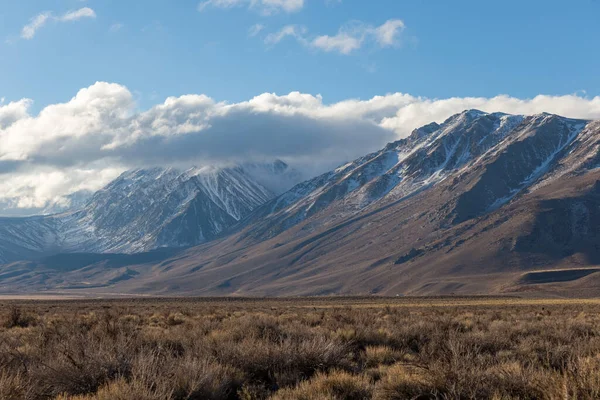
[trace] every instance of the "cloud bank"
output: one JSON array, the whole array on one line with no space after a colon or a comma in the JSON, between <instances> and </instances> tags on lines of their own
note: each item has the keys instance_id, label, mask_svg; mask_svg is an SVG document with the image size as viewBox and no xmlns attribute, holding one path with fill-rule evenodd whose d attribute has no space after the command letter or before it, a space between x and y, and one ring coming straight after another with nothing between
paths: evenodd
<instances>
[{"instance_id":1,"label":"cloud bank","mask_svg":"<svg viewBox=\"0 0 600 400\"><path fill-rule=\"evenodd\" d=\"M145 111L138 111L131 92L123 85L99 82L89 87L82 89L68 102L48 105L36 115L29 114L32 100L26 99L0 104L0 206L35 209L64 202L66 195L79 190L96 190L127 168L159 165L222 164L241 161L280 158L310 174L320 172L384 146L388 142L407 136L413 129L433 121L441 122L453 114L472 108L492 112L499 111L516 114L531 114L549 112L575 118L600 119L600 97L587 98L576 95L554 96L541 95L531 99L520 99L508 96L432 99L395 93L364 100L353 99L330 104L325 103L321 96L294 92L284 95L265 93L243 102L235 103L219 102L204 95L189 95L169 98Z\"/></svg>"}]
</instances>

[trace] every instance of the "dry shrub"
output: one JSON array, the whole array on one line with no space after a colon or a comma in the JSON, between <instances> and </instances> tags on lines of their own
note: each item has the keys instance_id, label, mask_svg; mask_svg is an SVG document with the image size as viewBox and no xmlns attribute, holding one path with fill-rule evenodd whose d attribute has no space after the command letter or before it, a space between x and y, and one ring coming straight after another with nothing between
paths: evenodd
<instances>
[{"instance_id":1,"label":"dry shrub","mask_svg":"<svg viewBox=\"0 0 600 400\"><path fill-rule=\"evenodd\" d=\"M389 365L394 363L398 361L402 358L402 353L396 351L388 346L368 346L365 350L365 367L370 368L376 367L382 365Z\"/></svg>"},{"instance_id":2,"label":"dry shrub","mask_svg":"<svg viewBox=\"0 0 600 400\"><path fill-rule=\"evenodd\" d=\"M236 369L205 360L201 360L188 358L176 363L171 373L172 379L169 384L174 386L172 397L176 399L203 400L236 399L238 390L242 387L243 376Z\"/></svg>"},{"instance_id":3,"label":"dry shrub","mask_svg":"<svg viewBox=\"0 0 600 400\"><path fill-rule=\"evenodd\" d=\"M166 398L154 393L146 387L136 382L128 382L124 379L121 378L110 382L100 388L96 394L72 396L64 394L57 397L56 400L162 400Z\"/></svg>"},{"instance_id":4,"label":"dry shrub","mask_svg":"<svg viewBox=\"0 0 600 400\"><path fill-rule=\"evenodd\" d=\"M302 382L295 388L281 390L272 398L275 400L364 400L372 398L373 387L371 382L363 375L353 375L347 372L341 371L333 371L329 374L323 373L319 373L311 380Z\"/></svg>"},{"instance_id":5,"label":"dry shrub","mask_svg":"<svg viewBox=\"0 0 600 400\"><path fill-rule=\"evenodd\" d=\"M12 375L5 371L0 372L0 399L25 399L28 392L29 387L29 383L25 377L20 373Z\"/></svg>"},{"instance_id":6,"label":"dry shrub","mask_svg":"<svg viewBox=\"0 0 600 400\"><path fill-rule=\"evenodd\" d=\"M596 399L600 398L600 354L593 357L578 357L568 366L566 374L567 378L567 388L569 393L572 398L583 399Z\"/></svg>"},{"instance_id":7,"label":"dry shrub","mask_svg":"<svg viewBox=\"0 0 600 400\"><path fill-rule=\"evenodd\" d=\"M132 354L128 350L126 343L115 342L97 341L89 337L76 336L68 338L65 343L57 346L54 357L33 362L30 366L29 372L37 397L51 397L64 393L72 395L94 392L101 386L113 379L130 375Z\"/></svg>"},{"instance_id":8,"label":"dry shrub","mask_svg":"<svg viewBox=\"0 0 600 400\"><path fill-rule=\"evenodd\" d=\"M23 313L19 307L13 306L9 308L9 312L4 322L4 327L9 329L17 327L24 328L28 327L34 324L36 320L34 316Z\"/></svg>"},{"instance_id":9,"label":"dry shrub","mask_svg":"<svg viewBox=\"0 0 600 400\"><path fill-rule=\"evenodd\" d=\"M425 369L411 366L399 365L395 365L385 370L383 376L376 386L373 398L377 400L390 400L413 399L417 398L422 399L437 399L439 394L435 380L431 377L431 372Z\"/></svg>"},{"instance_id":10,"label":"dry shrub","mask_svg":"<svg viewBox=\"0 0 600 400\"><path fill-rule=\"evenodd\" d=\"M185 317L183 314L179 313L180 314L169 314L165 322L167 326L175 326L180 325L185 323Z\"/></svg>"}]
</instances>

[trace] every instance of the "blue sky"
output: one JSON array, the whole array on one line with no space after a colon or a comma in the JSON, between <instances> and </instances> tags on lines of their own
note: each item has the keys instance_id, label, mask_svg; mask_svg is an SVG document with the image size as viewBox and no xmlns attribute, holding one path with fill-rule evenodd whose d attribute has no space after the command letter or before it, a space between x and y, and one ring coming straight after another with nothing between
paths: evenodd
<instances>
[{"instance_id":1,"label":"blue sky","mask_svg":"<svg viewBox=\"0 0 600 400\"><path fill-rule=\"evenodd\" d=\"M259 6L220 7L215 5L198 10L199 1L45 0L11 1L5 0L0 11L0 56L1 96L11 101L26 97L36 100L32 109L71 98L79 89L100 81L124 84L134 93L139 107L145 109L167 97L191 93L204 93L219 101L242 101L264 92L288 93L294 91L323 95L325 102L334 102L349 98L366 98L392 92L437 98L507 94L527 99L538 94L586 93L590 96L600 95L600 0L469 1L366 0L306 0L293 10L265 10ZM289 25L304 26L307 41L319 35L333 35L353 21L360 21L366 26L377 27L391 19L403 21L405 28L398 36L396 45L383 48L371 42L348 54L320 50L303 44L289 36L275 44L265 44L266 36ZM65 22L48 21L29 41L20 37L22 29L35 16L48 10L56 17L84 7L92 8L97 17ZM249 36L249 29L257 23L265 27L255 36Z\"/></svg>"},{"instance_id":2,"label":"blue sky","mask_svg":"<svg viewBox=\"0 0 600 400\"><path fill-rule=\"evenodd\" d=\"M407 135L415 128L470 108L516 114L554 113L575 118L600 119L600 0L530 0L524 1L420 0L0 0L0 215L25 215L68 202L68 194L81 190L97 190L129 167L211 165L281 158L308 176L336 167Z\"/></svg>"}]
</instances>

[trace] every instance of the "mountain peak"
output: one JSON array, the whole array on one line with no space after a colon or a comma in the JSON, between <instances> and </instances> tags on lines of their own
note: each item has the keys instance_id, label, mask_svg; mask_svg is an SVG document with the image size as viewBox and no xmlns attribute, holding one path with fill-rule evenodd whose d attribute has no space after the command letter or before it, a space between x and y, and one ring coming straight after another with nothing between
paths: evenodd
<instances>
[{"instance_id":1,"label":"mountain peak","mask_svg":"<svg viewBox=\"0 0 600 400\"><path fill-rule=\"evenodd\" d=\"M475 109L468 109L453 115L446 119L441 125L446 125L454 123L470 121L478 118L482 116L488 115L488 113Z\"/></svg>"},{"instance_id":2,"label":"mountain peak","mask_svg":"<svg viewBox=\"0 0 600 400\"><path fill-rule=\"evenodd\" d=\"M276 159L273 163L275 169L281 171L282 171L288 168L288 164L279 159Z\"/></svg>"},{"instance_id":3,"label":"mountain peak","mask_svg":"<svg viewBox=\"0 0 600 400\"><path fill-rule=\"evenodd\" d=\"M416 139L421 138L430 134L436 131L440 128L440 125L435 122L433 122L416 129L412 131L410 137Z\"/></svg>"},{"instance_id":4,"label":"mountain peak","mask_svg":"<svg viewBox=\"0 0 600 400\"><path fill-rule=\"evenodd\" d=\"M546 112L542 112L528 117L528 120L532 123L536 125L543 125L548 124L557 123L562 125L571 127L570 129L578 130L593 121L590 120L582 119L570 118L555 114Z\"/></svg>"},{"instance_id":5,"label":"mountain peak","mask_svg":"<svg viewBox=\"0 0 600 400\"><path fill-rule=\"evenodd\" d=\"M477 109L467 109L460 114L465 115L475 118L476 117L487 115L489 114L487 113Z\"/></svg>"}]
</instances>

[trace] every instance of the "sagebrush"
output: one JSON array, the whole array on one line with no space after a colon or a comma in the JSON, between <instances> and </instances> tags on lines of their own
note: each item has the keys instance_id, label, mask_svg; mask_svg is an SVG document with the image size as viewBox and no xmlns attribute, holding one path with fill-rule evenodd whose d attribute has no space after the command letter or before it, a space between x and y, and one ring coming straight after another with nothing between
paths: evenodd
<instances>
[{"instance_id":1,"label":"sagebrush","mask_svg":"<svg viewBox=\"0 0 600 400\"><path fill-rule=\"evenodd\" d=\"M600 399L600 304L499 304L474 305L467 302L439 306L413 300L383 299L366 303L345 300L312 302L305 299L301 301L118 301L30 302L3 304L4 320L0 333L0 399L122 399L357 399Z\"/></svg>"}]
</instances>

